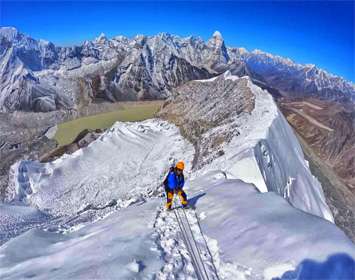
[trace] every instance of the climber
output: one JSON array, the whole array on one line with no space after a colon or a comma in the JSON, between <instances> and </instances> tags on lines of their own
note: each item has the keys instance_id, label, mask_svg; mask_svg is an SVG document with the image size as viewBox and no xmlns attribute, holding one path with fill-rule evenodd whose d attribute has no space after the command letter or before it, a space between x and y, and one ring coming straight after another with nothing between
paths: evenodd
<instances>
[{"instance_id":1,"label":"climber","mask_svg":"<svg viewBox=\"0 0 355 280\"><path fill-rule=\"evenodd\" d=\"M177 193L180 199L181 203L184 208L188 206L188 203L186 194L183 190L184 182L184 177L183 173L184 167L184 163L183 161L179 161L175 166L176 167L171 167L169 172L167 176L164 181L164 183L166 194L167 200L166 207L169 211L171 209L174 195L174 193Z\"/></svg>"}]
</instances>

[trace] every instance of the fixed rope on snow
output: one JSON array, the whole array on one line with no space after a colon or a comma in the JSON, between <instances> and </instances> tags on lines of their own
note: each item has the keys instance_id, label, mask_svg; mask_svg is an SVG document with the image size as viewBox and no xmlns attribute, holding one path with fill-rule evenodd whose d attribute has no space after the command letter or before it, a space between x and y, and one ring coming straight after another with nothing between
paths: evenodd
<instances>
[{"instance_id":1,"label":"fixed rope on snow","mask_svg":"<svg viewBox=\"0 0 355 280\"><path fill-rule=\"evenodd\" d=\"M174 212L182 235L183 240L187 249L192 260L192 264L194 268L197 278L200 280L210 279L209 274L208 274L204 263L201 256L201 251L195 238L188 219L187 215L183 209L179 208L174 208ZM211 252L208 247L207 243L202 233L199 222L198 227L200 228L200 232L204 240L207 252L209 254L212 261L213 275L212 279L219 279L216 268L214 264ZM196 214L194 211L197 222L199 221ZM183 215L179 212L184 212ZM191 238L188 238L190 234ZM174 201L175 203L175 198Z\"/></svg>"}]
</instances>

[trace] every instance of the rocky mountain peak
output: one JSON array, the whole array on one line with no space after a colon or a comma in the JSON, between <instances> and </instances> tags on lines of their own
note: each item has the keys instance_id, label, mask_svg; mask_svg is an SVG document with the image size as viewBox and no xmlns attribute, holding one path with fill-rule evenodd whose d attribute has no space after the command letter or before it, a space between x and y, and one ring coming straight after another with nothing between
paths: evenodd
<instances>
[{"instance_id":1,"label":"rocky mountain peak","mask_svg":"<svg viewBox=\"0 0 355 280\"><path fill-rule=\"evenodd\" d=\"M213 157L218 157L223 144L230 141L237 131L233 132L221 129L225 123L230 123L239 115L245 113L249 114L255 107L255 95L250 86L251 84L249 79L245 77L240 78L231 74L229 70L227 72L218 76L205 80L191 81L181 86L175 90L171 98L164 104L163 109L159 112L159 116L172 122L179 126L184 135L195 145L199 151L196 155L195 161L202 164L195 167L201 168L204 163L210 161ZM208 139L202 139L207 131L215 131L209 135ZM206 151L214 150L217 153L210 153Z\"/></svg>"},{"instance_id":2,"label":"rocky mountain peak","mask_svg":"<svg viewBox=\"0 0 355 280\"><path fill-rule=\"evenodd\" d=\"M16 36L19 32L18 31L15 27L0 27L0 35L4 36L8 36L8 37L12 36Z\"/></svg>"},{"instance_id":3,"label":"rocky mountain peak","mask_svg":"<svg viewBox=\"0 0 355 280\"><path fill-rule=\"evenodd\" d=\"M216 30L213 34L212 38L209 39L207 45L211 50L212 48L213 56L214 64L215 64L213 68L219 72L224 70L225 67L221 67L222 65L220 64L227 64L230 58L222 36L220 32Z\"/></svg>"},{"instance_id":4,"label":"rocky mountain peak","mask_svg":"<svg viewBox=\"0 0 355 280\"><path fill-rule=\"evenodd\" d=\"M0 27L0 39L3 38L5 38L7 41L12 42L16 40L19 40L22 34L18 32L18 30L16 28L12 27Z\"/></svg>"},{"instance_id":5,"label":"rocky mountain peak","mask_svg":"<svg viewBox=\"0 0 355 280\"><path fill-rule=\"evenodd\" d=\"M212 37L217 38L219 38L223 40L222 34L218 31L217 30L213 33Z\"/></svg>"},{"instance_id":6,"label":"rocky mountain peak","mask_svg":"<svg viewBox=\"0 0 355 280\"><path fill-rule=\"evenodd\" d=\"M215 31L210 39L209 38L208 44L212 46L218 47L219 48L223 46L224 46L224 40L221 33L219 31Z\"/></svg>"},{"instance_id":7,"label":"rocky mountain peak","mask_svg":"<svg viewBox=\"0 0 355 280\"><path fill-rule=\"evenodd\" d=\"M107 39L106 35L103 33L101 33L95 40L95 42L100 43L104 43Z\"/></svg>"},{"instance_id":8,"label":"rocky mountain peak","mask_svg":"<svg viewBox=\"0 0 355 280\"><path fill-rule=\"evenodd\" d=\"M162 32L158 34L158 37L162 39L167 39L172 37L173 36L169 33L165 32Z\"/></svg>"},{"instance_id":9,"label":"rocky mountain peak","mask_svg":"<svg viewBox=\"0 0 355 280\"><path fill-rule=\"evenodd\" d=\"M135 36L132 42L133 42L134 46L135 45L143 46L146 42L147 40L147 36L146 36L142 34L139 34Z\"/></svg>"}]
</instances>

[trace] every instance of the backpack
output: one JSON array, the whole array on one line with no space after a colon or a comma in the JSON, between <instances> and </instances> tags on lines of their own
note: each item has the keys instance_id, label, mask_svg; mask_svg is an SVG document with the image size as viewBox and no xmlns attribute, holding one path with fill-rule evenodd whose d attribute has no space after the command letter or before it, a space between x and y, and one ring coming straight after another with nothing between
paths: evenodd
<instances>
[{"instance_id":1,"label":"backpack","mask_svg":"<svg viewBox=\"0 0 355 280\"><path fill-rule=\"evenodd\" d=\"M174 170L174 166L171 166L169 169L169 171L166 176L163 182L163 185L166 187L164 188L168 188L168 177L171 171L172 173Z\"/></svg>"}]
</instances>

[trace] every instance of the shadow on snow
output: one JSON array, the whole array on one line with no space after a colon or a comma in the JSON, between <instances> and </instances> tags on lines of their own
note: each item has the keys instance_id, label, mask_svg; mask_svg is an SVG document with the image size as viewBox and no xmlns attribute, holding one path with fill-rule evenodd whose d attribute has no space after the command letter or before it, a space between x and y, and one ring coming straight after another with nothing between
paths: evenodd
<instances>
[{"instance_id":1,"label":"shadow on snow","mask_svg":"<svg viewBox=\"0 0 355 280\"><path fill-rule=\"evenodd\" d=\"M273 278L273 280L334 280L355 280L355 261L352 257L344 253L340 253L329 256L327 260L323 262L319 262L309 259L304 260L297 266L295 270L285 272L282 276L277 278Z\"/></svg>"}]
</instances>

